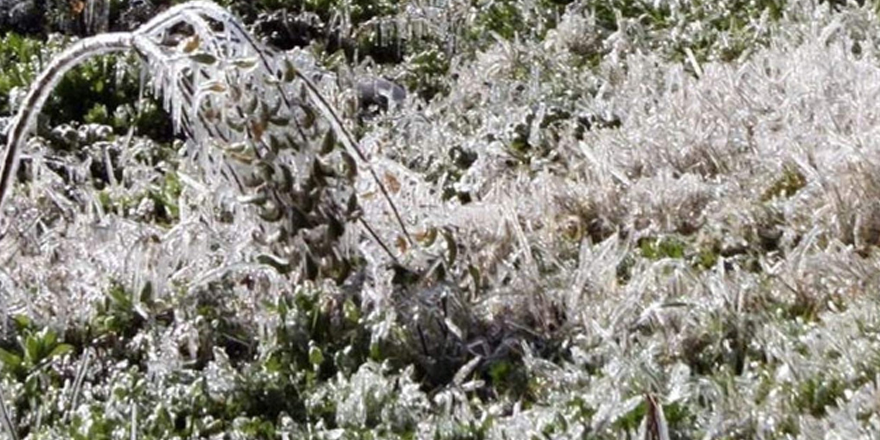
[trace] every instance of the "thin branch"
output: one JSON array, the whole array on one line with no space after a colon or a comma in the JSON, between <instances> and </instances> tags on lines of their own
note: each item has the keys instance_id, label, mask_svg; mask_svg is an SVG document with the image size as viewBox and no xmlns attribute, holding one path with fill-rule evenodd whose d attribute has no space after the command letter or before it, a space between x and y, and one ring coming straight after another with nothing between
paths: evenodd
<instances>
[{"instance_id":1,"label":"thin branch","mask_svg":"<svg viewBox=\"0 0 880 440\"><path fill-rule=\"evenodd\" d=\"M386 188L366 156L357 144L354 138L346 128L336 113L317 88L315 84L305 75L297 69L296 72L297 77L305 83L311 97L325 116L330 122L335 131L340 134L346 149L354 156L359 158L361 162L367 169L370 173L390 207L398 224L401 228L407 240L411 245L415 244L409 233L401 216L396 206L393 202Z\"/></svg>"},{"instance_id":2,"label":"thin branch","mask_svg":"<svg viewBox=\"0 0 880 440\"><path fill-rule=\"evenodd\" d=\"M359 147L351 134L345 127L341 120L312 81L300 71L296 70L296 76L305 83L310 95L325 117L330 121L333 128L340 136L344 145L352 156L358 157L363 165L367 168L391 210L406 239L412 245L416 244L407 229L404 221L385 186L372 166L369 160ZM136 32L145 34L149 33L161 27L163 22L174 18L177 14L192 10L205 15L223 24L232 26L243 40L254 50L264 68L269 72L273 71L270 58L241 25L233 14L213 3L202 1L193 1L170 8ZM276 84L281 97L288 108L292 106L283 90Z\"/></svg>"}]
</instances>

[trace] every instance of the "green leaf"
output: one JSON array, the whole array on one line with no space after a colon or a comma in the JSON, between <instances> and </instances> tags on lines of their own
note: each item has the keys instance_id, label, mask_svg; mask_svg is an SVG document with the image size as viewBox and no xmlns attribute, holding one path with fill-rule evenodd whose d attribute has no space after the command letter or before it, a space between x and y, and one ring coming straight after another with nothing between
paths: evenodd
<instances>
[{"instance_id":1,"label":"green leaf","mask_svg":"<svg viewBox=\"0 0 880 440\"><path fill-rule=\"evenodd\" d=\"M121 284L114 283L108 291L108 295L110 299L113 304L120 307L124 309L129 309L131 306L131 301L128 295L123 286L119 285Z\"/></svg>"},{"instance_id":2,"label":"green leaf","mask_svg":"<svg viewBox=\"0 0 880 440\"><path fill-rule=\"evenodd\" d=\"M30 319L26 316L24 315L15 315L14 320L17 326L17 329L20 330L26 329L30 327L31 323Z\"/></svg>"},{"instance_id":3,"label":"green leaf","mask_svg":"<svg viewBox=\"0 0 880 440\"><path fill-rule=\"evenodd\" d=\"M332 130L328 130L323 137L322 144L319 150L319 154L323 156L332 152L335 147L336 143L336 138L334 133Z\"/></svg>"},{"instance_id":4,"label":"green leaf","mask_svg":"<svg viewBox=\"0 0 880 440\"><path fill-rule=\"evenodd\" d=\"M321 349L315 345L311 345L309 352L309 360L311 364L315 367L319 366L323 363L324 359L323 353Z\"/></svg>"},{"instance_id":5,"label":"green leaf","mask_svg":"<svg viewBox=\"0 0 880 440\"><path fill-rule=\"evenodd\" d=\"M237 59L232 61L232 65L238 68L243 69L250 69L256 66L257 62L256 58L249 57L247 58L243 58Z\"/></svg>"},{"instance_id":6,"label":"green leaf","mask_svg":"<svg viewBox=\"0 0 880 440\"><path fill-rule=\"evenodd\" d=\"M347 321L353 324L357 324L360 318L360 311L356 304L350 298L345 300L343 307L344 316Z\"/></svg>"},{"instance_id":7,"label":"green leaf","mask_svg":"<svg viewBox=\"0 0 880 440\"><path fill-rule=\"evenodd\" d=\"M141 302L147 303L151 303L153 298L153 287L151 281L147 281L142 288L140 298ZM166 181L169 179L166 175Z\"/></svg>"},{"instance_id":8,"label":"green leaf","mask_svg":"<svg viewBox=\"0 0 880 440\"><path fill-rule=\"evenodd\" d=\"M63 355L73 351L74 347L69 344L59 344L51 351L47 357L47 359L52 359Z\"/></svg>"},{"instance_id":9,"label":"green leaf","mask_svg":"<svg viewBox=\"0 0 880 440\"><path fill-rule=\"evenodd\" d=\"M458 249L457 244L453 236L452 232L448 230L444 230L442 234L445 240L447 245L448 257L448 262L451 267L457 258Z\"/></svg>"},{"instance_id":10,"label":"green leaf","mask_svg":"<svg viewBox=\"0 0 880 440\"><path fill-rule=\"evenodd\" d=\"M279 360L277 355L270 355L263 364L263 368L264 368L269 372L281 372L283 369L283 363Z\"/></svg>"},{"instance_id":11,"label":"green leaf","mask_svg":"<svg viewBox=\"0 0 880 440\"><path fill-rule=\"evenodd\" d=\"M382 358L382 353L381 346L377 343L371 343L369 350L369 354L370 358L371 359L375 361L380 361L384 358Z\"/></svg>"},{"instance_id":12,"label":"green leaf","mask_svg":"<svg viewBox=\"0 0 880 440\"><path fill-rule=\"evenodd\" d=\"M40 342L38 338L32 335L30 335L25 338L24 351L25 358L32 364L36 364L40 359Z\"/></svg>"},{"instance_id":13,"label":"green leaf","mask_svg":"<svg viewBox=\"0 0 880 440\"><path fill-rule=\"evenodd\" d=\"M293 81L296 77L297 70L290 60L285 59L285 68L283 76L283 82L289 83Z\"/></svg>"},{"instance_id":14,"label":"green leaf","mask_svg":"<svg viewBox=\"0 0 880 440\"><path fill-rule=\"evenodd\" d=\"M479 292L481 288L481 282L482 280L479 268L472 265L468 265L468 271L473 280L475 292Z\"/></svg>"},{"instance_id":15,"label":"green leaf","mask_svg":"<svg viewBox=\"0 0 880 440\"><path fill-rule=\"evenodd\" d=\"M288 313L290 309L287 302L284 298L279 298L277 304L277 312L279 316L282 320L287 317Z\"/></svg>"},{"instance_id":16,"label":"green leaf","mask_svg":"<svg viewBox=\"0 0 880 440\"><path fill-rule=\"evenodd\" d=\"M208 53L203 52L199 52L192 55L190 55L190 59L197 63L210 65L216 63L217 59L216 57Z\"/></svg>"},{"instance_id":17,"label":"green leaf","mask_svg":"<svg viewBox=\"0 0 880 440\"><path fill-rule=\"evenodd\" d=\"M1 348L0 349L0 361L6 368L11 370L21 367L22 363L22 358L18 355Z\"/></svg>"}]
</instances>

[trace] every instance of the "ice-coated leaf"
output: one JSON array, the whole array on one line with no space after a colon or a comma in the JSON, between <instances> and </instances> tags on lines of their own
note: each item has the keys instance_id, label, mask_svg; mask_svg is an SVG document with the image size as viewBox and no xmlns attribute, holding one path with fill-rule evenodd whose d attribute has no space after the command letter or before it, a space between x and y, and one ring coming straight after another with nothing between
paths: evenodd
<instances>
[{"instance_id":1,"label":"ice-coated leaf","mask_svg":"<svg viewBox=\"0 0 880 440\"><path fill-rule=\"evenodd\" d=\"M252 57L243 58L232 60L231 63L234 66L240 69L251 69L255 67L258 62L256 58Z\"/></svg>"},{"instance_id":2,"label":"ice-coated leaf","mask_svg":"<svg viewBox=\"0 0 880 440\"><path fill-rule=\"evenodd\" d=\"M205 52L198 52L189 56L190 59L195 62L200 64L211 65L217 62L217 58L213 55Z\"/></svg>"},{"instance_id":3,"label":"ice-coated leaf","mask_svg":"<svg viewBox=\"0 0 880 440\"><path fill-rule=\"evenodd\" d=\"M182 46L181 50L185 53L191 53L200 47L200 42L201 44L200 38L198 34L192 36L187 38L182 42Z\"/></svg>"},{"instance_id":4,"label":"ice-coated leaf","mask_svg":"<svg viewBox=\"0 0 880 440\"><path fill-rule=\"evenodd\" d=\"M256 260L260 263L268 265L274 268L282 273L287 273L292 269L290 265L290 261L284 258L279 257L274 255L265 254L257 256Z\"/></svg>"}]
</instances>

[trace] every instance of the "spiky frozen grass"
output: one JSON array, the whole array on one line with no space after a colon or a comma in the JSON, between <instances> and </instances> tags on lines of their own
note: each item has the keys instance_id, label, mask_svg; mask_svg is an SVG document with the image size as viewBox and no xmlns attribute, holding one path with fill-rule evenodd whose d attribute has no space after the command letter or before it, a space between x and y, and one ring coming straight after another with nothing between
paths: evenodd
<instances>
[{"instance_id":1,"label":"spiky frozen grass","mask_svg":"<svg viewBox=\"0 0 880 440\"><path fill-rule=\"evenodd\" d=\"M378 437L616 438L637 433L653 400L660 405L672 438L869 437L877 433L878 317L878 196L876 152L878 72L874 50L878 17L868 8L837 12L793 1L777 23L752 22L772 38L738 61L725 63L698 56L675 62L632 25L595 43L581 41L596 19L588 9L573 7L543 39L500 40L456 64L444 93L427 104L413 101L370 122L361 141L421 248L396 239L399 261L414 273L389 271L374 241L359 237L363 282L291 285L290 277L252 260L251 244L240 234L245 217L209 222L223 205L184 173L179 222L170 228L124 213L95 216L60 195L60 178L43 169L9 203L20 216L5 219L3 286L8 304L42 325L68 329L79 320L109 340L133 329L120 343L69 334L80 347L101 347L78 395L56 378L85 355L48 356L53 347L22 357L33 366L49 356L49 371L5 368L5 390L25 401L42 382L53 408L19 404L19 422L58 436L99 432L162 438L173 432L207 436L229 431L251 436L281 433L293 437L355 436L369 430ZM359 187L364 217L393 241L397 223L375 191ZM132 160L124 189L157 176ZM69 410L74 427L38 424ZM583 62L583 45L598 45L596 66ZM271 412L258 396L267 391L285 405ZM49 336L20 325L31 339L52 346Z\"/></svg>"},{"instance_id":2,"label":"spiky frozen grass","mask_svg":"<svg viewBox=\"0 0 880 440\"><path fill-rule=\"evenodd\" d=\"M875 361L852 362L875 351L870 335L859 330L876 314L875 290L876 188L873 180L878 81L873 42L860 36L871 35L873 13L862 9L830 14L796 5L788 9L769 46L736 63L667 62L621 33L595 71L573 69L574 47L590 19L568 14L542 44L502 41L459 70L448 98L435 101L416 118L388 122L396 130L376 142L412 158L408 145L419 145L416 163L432 163L434 173L443 173L443 157L454 157L458 148L476 153L477 159L450 187L477 201L461 206L456 197L424 214L424 225L453 228L467 248L462 257L483 276L484 304L502 303L546 325L551 305L561 305L579 368L553 367L543 377L559 386L527 413L534 417L525 426L553 427L574 436L585 426L554 421L565 404L588 410L591 429L611 434L649 391L659 394L685 435L770 436L788 432L808 438L837 428L844 438L872 426L865 407L861 419L847 421L836 408L858 413L846 403L855 392L874 393ZM619 128L579 131L574 117L553 118L561 112L601 121L609 113L619 117ZM866 343L853 358L853 337Z\"/></svg>"}]
</instances>

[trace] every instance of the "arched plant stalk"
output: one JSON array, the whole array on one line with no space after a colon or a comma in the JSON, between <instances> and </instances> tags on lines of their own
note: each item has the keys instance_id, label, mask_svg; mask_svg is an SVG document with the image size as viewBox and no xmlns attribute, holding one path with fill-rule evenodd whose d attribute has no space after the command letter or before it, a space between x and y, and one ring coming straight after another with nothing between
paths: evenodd
<instances>
[{"instance_id":1,"label":"arched plant stalk","mask_svg":"<svg viewBox=\"0 0 880 440\"><path fill-rule=\"evenodd\" d=\"M38 77L29 90L8 133L0 178L0 208L6 199L19 163L19 153L47 98L65 73L89 58L116 52L134 51L142 57L152 77L152 86L155 93L163 96L164 106L171 115L175 129L198 142L213 139L226 146L244 144L252 159L267 167L275 167L278 174L300 176L290 170L298 160L290 160L286 163L273 163L286 154L283 150L314 146L318 130L309 119L313 105L359 168L367 169L388 204L403 235L412 244L412 239L399 212L380 178L335 110L309 75L283 55L277 55L258 45L231 13L211 2L194 1L169 8L133 32L103 34L79 41L60 53ZM199 157L206 173L215 177L220 176L242 192L247 191L250 169L242 175L241 169L227 160L222 149L199 146L190 150L191 157ZM263 217L277 220L272 208L284 210L291 201L287 193L264 183L261 187L260 204L268 199L270 208L261 207L267 214ZM183 42L173 45L167 44L173 28L180 29L183 24L193 31ZM359 218L366 230L394 260L395 256L363 218ZM308 152L310 160L317 160L316 151Z\"/></svg>"},{"instance_id":2,"label":"arched plant stalk","mask_svg":"<svg viewBox=\"0 0 880 440\"><path fill-rule=\"evenodd\" d=\"M37 78L31 86L8 132L7 137L6 149L0 174L0 208L5 200L7 194L10 190L12 178L17 170L21 148L26 140L28 133L51 92L66 72L75 67L86 59L115 52L130 51L133 46L134 35L130 33L111 33L97 36L79 41L68 48L50 63Z\"/></svg>"}]
</instances>

